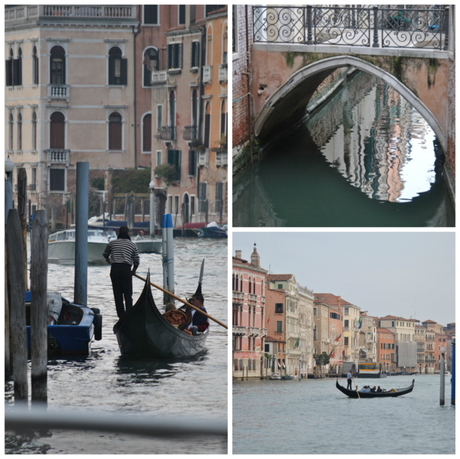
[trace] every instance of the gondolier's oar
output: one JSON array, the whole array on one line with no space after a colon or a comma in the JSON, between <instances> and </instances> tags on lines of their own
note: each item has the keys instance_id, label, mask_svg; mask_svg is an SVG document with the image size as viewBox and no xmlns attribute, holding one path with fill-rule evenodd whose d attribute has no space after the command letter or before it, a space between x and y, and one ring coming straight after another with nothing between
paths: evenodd
<instances>
[{"instance_id":1,"label":"gondolier's oar","mask_svg":"<svg viewBox=\"0 0 460 459\"><path fill-rule=\"evenodd\" d=\"M186 301L175 295L171 293L159 286L151 282L150 281L150 285L158 289L174 298L188 306L194 309L207 317L225 328L228 329L228 327L224 324L218 320L214 318L208 314L199 309L198 307L194 306ZM134 276L143 281L146 282L146 279L143 278L135 273Z\"/></svg>"},{"instance_id":2,"label":"gondolier's oar","mask_svg":"<svg viewBox=\"0 0 460 459\"><path fill-rule=\"evenodd\" d=\"M360 400L360 397L358 389L355 383L353 378L351 378L355 386L358 397Z\"/></svg>"}]
</instances>

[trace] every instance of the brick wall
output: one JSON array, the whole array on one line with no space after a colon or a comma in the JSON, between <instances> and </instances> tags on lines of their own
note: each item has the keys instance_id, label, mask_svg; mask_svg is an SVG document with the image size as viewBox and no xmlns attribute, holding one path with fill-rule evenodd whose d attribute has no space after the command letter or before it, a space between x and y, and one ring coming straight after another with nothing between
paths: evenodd
<instances>
[{"instance_id":1,"label":"brick wall","mask_svg":"<svg viewBox=\"0 0 460 459\"><path fill-rule=\"evenodd\" d=\"M252 7L243 5L236 5L233 7L234 21L236 20L236 31L234 39L236 48L232 54L233 72L233 93L232 97L233 101L233 146L237 147L249 140L249 110L248 103L249 97L247 96L248 88L247 82L248 76L244 75L247 70L246 26L246 12L247 10L248 38L249 49L252 43Z\"/></svg>"}]
</instances>

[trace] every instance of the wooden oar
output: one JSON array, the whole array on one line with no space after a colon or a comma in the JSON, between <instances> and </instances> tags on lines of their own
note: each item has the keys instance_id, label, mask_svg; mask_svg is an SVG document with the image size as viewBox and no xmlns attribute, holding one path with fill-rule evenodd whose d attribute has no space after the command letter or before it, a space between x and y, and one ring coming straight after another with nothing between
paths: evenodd
<instances>
[{"instance_id":1,"label":"wooden oar","mask_svg":"<svg viewBox=\"0 0 460 459\"><path fill-rule=\"evenodd\" d=\"M194 309L209 318L225 328L228 329L228 327L224 324L218 320L214 318L197 307L191 304L177 296L171 293L159 286L151 282L150 281L150 285L158 289L176 299L180 301L186 305ZM143 281L146 282L146 279L143 278L135 273L134 276Z\"/></svg>"},{"instance_id":2,"label":"wooden oar","mask_svg":"<svg viewBox=\"0 0 460 459\"><path fill-rule=\"evenodd\" d=\"M358 389L355 383L353 377L352 380L355 386L358 397L360 400L360 397Z\"/></svg>"}]
</instances>

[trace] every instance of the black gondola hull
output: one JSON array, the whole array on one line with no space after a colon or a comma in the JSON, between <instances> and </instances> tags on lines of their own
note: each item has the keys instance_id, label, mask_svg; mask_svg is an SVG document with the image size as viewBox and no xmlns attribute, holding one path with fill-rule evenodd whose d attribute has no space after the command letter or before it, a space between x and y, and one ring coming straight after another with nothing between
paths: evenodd
<instances>
[{"instance_id":1,"label":"black gondola hull","mask_svg":"<svg viewBox=\"0 0 460 459\"><path fill-rule=\"evenodd\" d=\"M119 346L122 355L131 358L149 358L159 360L182 360L196 357L206 351L205 342L209 331L196 335L190 335L176 328L164 319L154 302L149 283L150 276L148 276L142 293L138 300L131 310L125 313L115 325L114 330Z\"/></svg>"},{"instance_id":2,"label":"black gondola hull","mask_svg":"<svg viewBox=\"0 0 460 459\"><path fill-rule=\"evenodd\" d=\"M414 389L415 380L413 380L411 386L407 387L408 388L399 389L393 392L387 391L389 392L359 392L359 397L356 390L349 390L340 385L336 379L336 387L343 393L349 397L354 399L361 398L375 398L392 397L396 397L410 393Z\"/></svg>"}]
</instances>

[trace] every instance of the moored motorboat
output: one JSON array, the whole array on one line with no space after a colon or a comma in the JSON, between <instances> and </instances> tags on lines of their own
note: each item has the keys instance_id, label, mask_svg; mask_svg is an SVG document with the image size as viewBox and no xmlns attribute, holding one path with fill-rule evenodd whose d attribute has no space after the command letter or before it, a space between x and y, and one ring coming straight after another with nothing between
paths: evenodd
<instances>
[{"instance_id":1,"label":"moored motorboat","mask_svg":"<svg viewBox=\"0 0 460 459\"><path fill-rule=\"evenodd\" d=\"M159 360L177 360L193 358L206 351L205 344L209 331L209 326L205 332L191 335L175 327L167 321L158 309L153 298L150 286L150 274L147 275L142 293L134 306L122 316L115 325L113 330L117 338L121 354L130 358L149 358Z\"/></svg>"},{"instance_id":2,"label":"moored motorboat","mask_svg":"<svg viewBox=\"0 0 460 459\"><path fill-rule=\"evenodd\" d=\"M269 378L267 379L272 380L281 380L281 377L280 373L273 373L267 377Z\"/></svg>"},{"instance_id":3,"label":"moored motorboat","mask_svg":"<svg viewBox=\"0 0 460 459\"><path fill-rule=\"evenodd\" d=\"M293 380L294 378L294 376L290 375L285 375L281 376L281 379L284 380Z\"/></svg>"},{"instance_id":4,"label":"moored motorboat","mask_svg":"<svg viewBox=\"0 0 460 459\"><path fill-rule=\"evenodd\" d=\"M159 254L162 253L162 240L160 239L143 238L142 236L137 236L131 239L136 244L139 253L155 253Z\"/></svg>"},{"instance_id":5,"label":"moored motorboat","mask_svg":"<svg viewBox=\"0 0 460 459\"><path fill-rule=\"evenodd\" d=\"M69 229L56 232L50 235L48 241L48 262L60 264L70 265L75 263L75 229ZM102 254L106 246L110 240L116 238L117 236L114 230L106 229L88 229L88 263L92 264L107 263Z\"/></svg>"},{"instance_id":6,"label":"moored motorboat","mask_svg":"<svg viewBox=\"0 0 460 459\"><path fill-rule=\"evenodd\" d=\"M388 391L378 392L365 392L354 390L349 390L345 388L339 384L337 378L336 383L336 387L343 393L349 397L354 399L361 398L373 398L392 397L396 397L410 393L414 389L415 380L412 380L411 386L405 388L397 389L392 389Z\"/></svg>"},{"instance_id":7,"label":"moored motorboat","mask_svg":"<svg viewBox=\"0 0 460 459\"><path fill-rule=\"evenodd\" d=\"M228 238L227 231L227 225L218 226L216 222L210 222L207 226L197 229L192 228L193 232L200 238Z\"/></svg>"},{"instance_id":8,"label":"moored motorboat","mask_svg":"<svg viewBox=\"0 0 460 459\"><path fill-rule=\"evenodd\" d=\"M85 306L72 303L65 299L57 292L48 292L47 295L48 313L49 312L47 329L48 335L48 356L64 356L87 355L90 353L92 339L100 340L102 336L102 317L98 308L89 308ZM26 317L28 344L29 353L31 348L30 323L31 291L27 291L25 296L26 308Z\"/></svg>"}]
</instances>

